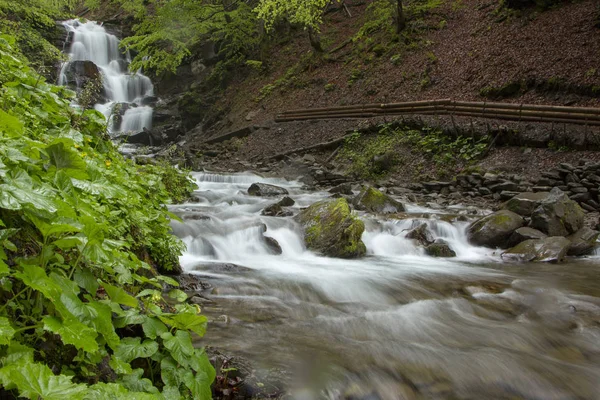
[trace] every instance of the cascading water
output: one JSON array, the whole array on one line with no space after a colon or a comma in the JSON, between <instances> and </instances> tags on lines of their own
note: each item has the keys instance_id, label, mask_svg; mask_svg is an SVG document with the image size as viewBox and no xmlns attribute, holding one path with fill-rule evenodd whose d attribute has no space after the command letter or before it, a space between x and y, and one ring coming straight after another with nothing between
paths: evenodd
<instances>
[{"instance_id":1,"label":"cascading water","mask_svg":"<svg viewBox=\"0 0 600 400\"><path fill-rule=\"evenodd\" d=\"M123 52L119 47L119 39L114 35L108 33L102 25L92 21L82 22L75 20L62 22L68 33L67 43L70 47L64 50L68 53L69 60L62 65L58 83L62 85L73 84L79 91L88 80L72 75L85 74L93 78L96 71L94 67L84 63L89 62L94 64L101 76L105 101L96 104L95 108L112 121L109 127L111 133L136 133L152 127L152 107L144 104L146 98L153 96L153 86L151 80L139 71L131 74L128 70L128 66L131 60L128 52Z\"/></svg>"},{"instance_id":2,"label":"cascading water","mask_svg":"<svg viewBox=\"0 0 600 400\"><path fill-rule=\"evenodd\" d=\"M249 196L246 191L252 182L263 182L285 187L295 201L294 212L330 195L326 192L305 192L299 183L247 174L226 175L195 173L199 188L194 202L170 207L184 222L172 222L173 230L188 246L180 261L185 269L213 286L199 290L197 299L211 321L205 341L226 351L248 357L265 368L282 367L292 372L297 397L304 399L538 399L596 399L600 389L600 285L594 267L594 258L559 264L504 264L492 250L470 246L465 237L466 222L458 222L443 212L409 204L405 207L414 218L393 220L360 213L367 229L362 237L369 254L360 260L325 258L305 249L299 227L292 218L261 216L261 210L280 199ZM433 236L447 241L458 257L445 259L429 257L413 241L406 238L408 230L425 222ZM264 236L275 238L283 254L275 255ZM468 214L469 210L451 209L450 214Z\"/></svg>"}]
</instances>

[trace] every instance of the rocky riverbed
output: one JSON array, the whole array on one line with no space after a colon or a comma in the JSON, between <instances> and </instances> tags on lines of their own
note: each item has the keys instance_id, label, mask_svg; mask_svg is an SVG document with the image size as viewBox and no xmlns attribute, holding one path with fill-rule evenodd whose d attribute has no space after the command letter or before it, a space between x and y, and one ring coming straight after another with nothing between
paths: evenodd
<instances>
[{"instance_id":1,"label":"rocky riverbed","mask_svg":"<svg viewBox=\"0 0 600 400\"><path fill-rule=\"evenodd\" d=\"M568 256L582 247L573 245L584 236L589 244L590 215L558 188L531 196L521 194L517 205L463 196L472 205L439 193L431 194L401 186L374 188L364 184L337 181L325 184L264 177L250 173L234 174L196 173L199 188L192 202L171 208L184 222L174 222L173 230L189 247L182 260L191 301L200 305L211 321L207 336L201 341L219 348L213 356L216 363L224 363L215 394L224 398L276 397L350 399L594 399L599 390L600 287L597 278L597 257L592 247L587 249L588 256ZM549 222L554 216L567 231L558 240L565 248L560 263L528 262L538 258L546 237L557 237L537 222L543 210ZM500 214L502 229L483 228L499 236L483 244L472 234L491 217ZM535 258L507 259L507 249L534 240ZM575 212L566 219L563 210L571 207ZM232 366L243 372L226 372ZM504 214L512 217L506 227ZM571 236L580 231L580 239Z\"/></svg>"}]
</instances>

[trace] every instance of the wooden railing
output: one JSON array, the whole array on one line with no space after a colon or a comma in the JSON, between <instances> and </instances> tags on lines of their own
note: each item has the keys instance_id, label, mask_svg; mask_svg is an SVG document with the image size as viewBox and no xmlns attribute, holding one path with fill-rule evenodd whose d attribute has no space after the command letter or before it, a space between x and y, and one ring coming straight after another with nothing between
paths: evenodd
<instances>
[{"instance_id":1,"label":"wooden railing","mask_svg":"<svg viewBox=\"0 0 600 400\"><path fill-rule=\"evenodd\" d=\"M381 104L363 104L346 106L291 110L278 114L275 119L276 122L283 122L303 120L347 118L367 118L388 115L442 115L461 116L518 121L574 124L594 126L600 126L600 108L538 105L485 102L471 102L445 100L422 101Z\"/></svg>"}]
</instances>

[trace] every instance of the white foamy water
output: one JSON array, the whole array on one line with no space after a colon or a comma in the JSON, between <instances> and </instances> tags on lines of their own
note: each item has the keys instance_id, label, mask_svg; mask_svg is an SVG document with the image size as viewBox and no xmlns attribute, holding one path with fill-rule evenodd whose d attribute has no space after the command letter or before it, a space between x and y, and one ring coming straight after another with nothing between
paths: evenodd
<instances>
[{"instance_id":1,"label":"white foamy water","mask_svg":"<svg viewBox=\"0 0 600 400\"><path fill-rule=\"evenodd\" d=\"M600 282L593 278L599 271L593 260L559 265L537 264L503 264L493 250L470 246L465 237L466 222L446 222L443 210L412 204L405 205L414 218L395 220L359 213L366 227L363 237L368 255L360 259L348 260L324 257L305 248L300 228L291 217L281 218L260 216L261 209L281 199L248 196L247 188L256 181L285 187L296 203L291 209L296 215L300 209L329 196L326 192L305 192L297 182L265 178L250 173L229 175L197 173L196 202L171 207L185 221L172 223L174 233L184 240L188 249L180 259L184 268L215 287L201 294L213 302L203 305L203 312L212 320L204 343L215 344L228 353L244 355L266 367L283 367L292 371L289 385L296 389L293 398L452 399L596 399L600 389ZM434 238L446 240L458 256L444 259L427 256L421 247L405 237L409 230L425 222ZM264 237L275 238L283 252L274 256ZM350 387L364 389L363 397L345 394ZM473 211L456 208L450 214Z\"/></svg>"},{"instance_id":2,"label":"white foamy water","mask_svg":"<svg viewBox=\"0 0 600 400\"><path fill-rule=\"evenodd\" d=\"M103 26L95 22L81 22L77 20L70 20L63 23L71 39L70 49L66 49L70 60L63 64L59 77L59 84L64 85L68 83L68 75L71 64L78 61L92 61L98 68L102 76L104 96L107 102L96 105L96 109L109 118L113 117L113 113L118 104L127 105L126 110L120 119L114 118L109 126L111 133L137 133L152 127L152 108L148 106L143 106L142 102L145 97L153 96L153 86L151 80L140 72L130 73L128 67L130 60L129 54L120 50L118 38L107 32ZM79 82L77 82L77 90L82 89Z\"/></svg>"}]
</instances>

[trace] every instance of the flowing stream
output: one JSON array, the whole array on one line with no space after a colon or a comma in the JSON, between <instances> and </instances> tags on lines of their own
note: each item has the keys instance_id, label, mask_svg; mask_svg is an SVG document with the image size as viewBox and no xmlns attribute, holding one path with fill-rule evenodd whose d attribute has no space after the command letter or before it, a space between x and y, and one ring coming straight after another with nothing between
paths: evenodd
<instances>
[{"instance_id":1,"label":"flowing stream","mask_svg":"<svg viewBox=\"0 0 600 400\"><path fill-rule=\"evenodd\" d=\"M367 227L363 237L369 256L355 261L322 257L305 249L299 228L292 218L261 217L260 210L279 199L247 196L246 189L254 182L264 182L286 187L295 201L294 212L330 195L326 193L302 191L301 184L249 174L227 175L195 173L199 186L196 202L171 207L184 220L173 224L174 233L183 239L189 248L180 260L185 268L213 286L200 292L207 299L202 310L211 320L204 342L231 353L243 355L264 368L283 368L291 373L294 398L413 399L600 399L600 283L597 256L561 264L503 264L492 250L473 247L467 243L465 235L466 222L447 222L441 212L408 204L407 209L416 218L388 220L360 214ZM458 257L450 259L431 258L404 236L415 221L425 221L435 236L448 241ZM282 248L282 255L273 255L263 236L275 238ZM470 211L457 208L446 212L464 214Z\"/></svg>"},{"instance_id":2,"label":"flowing stream","mask_svg":"<svg viewBox=\"0 0 600 400\"><path fill-rule=\"evenodd\" d=\"M78 20L70 20L62 23L68 34L66 43L68 44L67 53L70 60L63 64L59 76L59 84L65 85L74 79L69 79L69 74L94 74L91 70L81 63L88 61L94 63L100 72L103 86L104 102L96 104L95 108L111 120L110 130L112 134L123 133L137 133L152 127L153 107L146 105L146 100L153 96L153 86L151 80L140 72L130 73L128 69L131 58L128 52L123 52L119 47L119 39L114 35L108 33L102 25L92 21L82 22ZM82 84L88 81L79 76L75 76L77 90L83 89ZM118 110L114 107L119 105Z\"/></svg>"}]
</instances>

